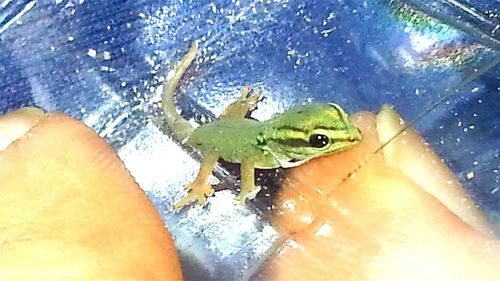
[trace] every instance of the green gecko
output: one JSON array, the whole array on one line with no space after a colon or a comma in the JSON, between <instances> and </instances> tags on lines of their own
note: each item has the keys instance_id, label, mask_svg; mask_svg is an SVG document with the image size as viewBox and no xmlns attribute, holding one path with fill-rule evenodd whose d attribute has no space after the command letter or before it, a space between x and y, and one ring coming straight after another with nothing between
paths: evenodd
<instances>
[{"instance_id":1,"label":"green gecko","mask_svg":"<svg viewBox=\"0 0 500 281\"><path fill-rule=\"evenodd\" d=\"M252 198L258 191L255 185L254 168L271 169L281 167L287 168L297 166L313 158L344 150L361 141L362 137L361 133L349 120L347 115L341 107L333 103L323 104L311 104L292 108L265 121L259 121L245 118L246 114L254 110L261 97L259 93L254 95L248 86L243 89L240 98L228 106L216 121L203 124L195 128L176 111L174 100L175 92L180 79L195 57L198 46L196 40L190 49L177 66L172 77L163 88L162 97L162 106L167 124L175 138L182 143L186 143L202 153L203 159L198 174L193 182L185 185L188 195L175 204L174 209L178 210L195 200L201 205L205 205L208 197L213 195L214 190L208 181L210 175L219 158L229 162L241 164L241 190L236 199L244 203L247 198Z\"/></svg>"}]
</instances>

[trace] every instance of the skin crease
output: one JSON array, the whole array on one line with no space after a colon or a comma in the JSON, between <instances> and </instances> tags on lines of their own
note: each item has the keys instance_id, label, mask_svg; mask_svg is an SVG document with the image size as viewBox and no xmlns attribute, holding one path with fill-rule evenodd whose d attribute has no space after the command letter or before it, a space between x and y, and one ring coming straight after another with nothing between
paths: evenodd
<instances>
[{"instance_id":1,"label":"skin crease","mask_svg":"<svg viewBox=\"0 0 500 281\"><path fill-rule=\"evenodd\" d=\"M481 224L470 225L464 222L466 218L481 222L482 217L475 209L469 213L457 215L428 191L439 189L435 187L423 188L404 172L408 169L391 166L386 159L397 159L397 155L408 155L398 149L415 149L411 154L428 159L429 147L413 144L423 141L419 138L409 137L410 145L390 147L390 152L370 154L380 146L379 136L391 133L382 128L400 121L398 116L383 109L382 118L366 112L356 114L350 118L362 130L364 139L358 146L342 153L320 158L293 169L276 199L276 207L272 221L282 232L284 243L266 263L261 274L263 280L450 280L500 280L500 243L491 237L487 225ZM443 174L446 167L438 167L433 163L412 162L416 165L429 165L438 173ZM467 203L459 196L443 200L448 204L453 201ZM462 194L458 190L450 194ZM431 184L443 184L437 181ZM462 189L461 185L453 188Z\"/></svg>"},{"instance_id":2,"label":"skin crease","mask_svg":"<svg viewBox=\"0 0 500 281\"><path fill-rule=\"evenodd\" d=\"M95 132L78 121L59 113L50 113L46 115L40 109L22 109L0 117L0 127L16 133L0 134L0 142L9 144L0 154L0 238L2 242L0 248L0 279L5 280L182 280L181 268L173 242L158 213L128 172L116 154Z\"/></svg>"}]
</instances>

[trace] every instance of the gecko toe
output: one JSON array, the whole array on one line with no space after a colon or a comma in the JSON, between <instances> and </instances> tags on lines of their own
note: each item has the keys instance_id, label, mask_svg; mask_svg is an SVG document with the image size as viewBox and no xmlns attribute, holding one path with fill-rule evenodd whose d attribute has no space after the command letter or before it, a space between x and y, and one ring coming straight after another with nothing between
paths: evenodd
<instances>
[{"instance_id":1,"label":"gecko toe","mask_svg":"<svg viewBox=\"0 0 500 281\"><path fill-rule=\"evenodd\" d=\"M213 188L209 185L186 184L183 188L189 191L189 192L186 196L177 202L174 207L175 212L180 210L192 202L198 202L196 203L204 207L207 203L207 197L213 196L214 192Z\"/></svg>"}]
</instances>

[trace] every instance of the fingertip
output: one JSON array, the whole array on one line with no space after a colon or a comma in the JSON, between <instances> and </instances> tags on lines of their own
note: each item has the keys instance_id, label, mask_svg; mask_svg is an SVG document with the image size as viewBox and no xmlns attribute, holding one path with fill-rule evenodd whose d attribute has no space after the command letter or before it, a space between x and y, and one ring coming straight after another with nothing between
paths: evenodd
<instances>
[{"instance_id":1,"label":"fingertip","mask_svg":"<svg viewBox=\"0 0 500 281\"><path fill-rule=\"evenodd\" d=\"M2 151L13 142L28 132L31 128L37 124L39 120L45 116L45 112L39 108L33 107L26 107L8 113L0 116L0 151Z\"/></svg>"}]
</instances>

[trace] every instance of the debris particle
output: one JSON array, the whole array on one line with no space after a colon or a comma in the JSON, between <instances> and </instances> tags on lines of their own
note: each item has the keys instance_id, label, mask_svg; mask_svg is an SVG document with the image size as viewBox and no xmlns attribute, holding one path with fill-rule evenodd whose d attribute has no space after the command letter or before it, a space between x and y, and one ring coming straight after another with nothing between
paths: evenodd
<instances>
[{"instance_id":1,"label":"debris particle","mask_svg":"<svg viewBox=\"0 0 500 281\"><path fill-rule=\"evenodd\" d=\"M103 54L103 59L105 60L109 60L111 59L111 55L110 52L106 51L104 51Z\"/></svg>"},{"instance_id":2,"label":"debris particle","mask_svg":"<svg viewBox=\"0 0 500 281\"><path fill-rule=\"evenodd\" d=\"M93 49L89 49L87 53L88 56L95 58L97 55L97 51Z\"/></svg>"},{"instance_id":3,"label":"debris particle","mask_svg":"<svg viewBox=\"0 0 500 281\"><path fill-rule=\"evenodd\" d=\"M101 66L100 70L103 72L115 72L118 70L112 67L106 66L105 66Z\"/></svg>"}]
</instances>

